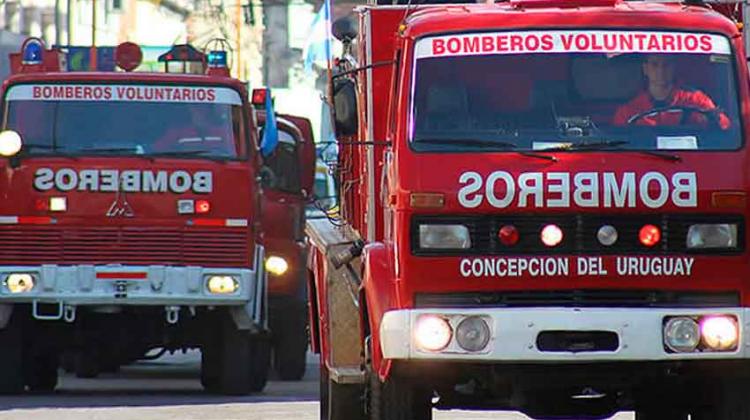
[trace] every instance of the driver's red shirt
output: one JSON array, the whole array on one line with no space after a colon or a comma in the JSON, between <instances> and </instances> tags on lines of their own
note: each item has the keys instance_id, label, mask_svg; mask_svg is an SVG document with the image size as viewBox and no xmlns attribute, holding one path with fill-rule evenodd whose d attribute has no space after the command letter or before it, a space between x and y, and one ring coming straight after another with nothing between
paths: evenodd
<instances>
[{"instance_id":1,"label":"driver's red shirt","mask_svg":"<svg viewBox=\"0 0 750 420\"><path fill-rule=\"evenodd\" d=\"M688 90L680 88L674 88L669 98L657 106L648 91L643 91L629 102L619 107L616 112L613 121L613 125L626 125L631 117L643 112L657 108L673 106L684 106L697 108L708 111L717 109L710 97L698 90ZM679 125L683 117L683 112L676 109L669 111L662 112L640 118L633 123L637 125L660 126L658 125L671 126ZM686 121L692 124L707 125L707 116L697 112L691 112ZM732 124L726 114L722 112L717 115L720 127L725 131Z\"/></svg>"}]
</instances>

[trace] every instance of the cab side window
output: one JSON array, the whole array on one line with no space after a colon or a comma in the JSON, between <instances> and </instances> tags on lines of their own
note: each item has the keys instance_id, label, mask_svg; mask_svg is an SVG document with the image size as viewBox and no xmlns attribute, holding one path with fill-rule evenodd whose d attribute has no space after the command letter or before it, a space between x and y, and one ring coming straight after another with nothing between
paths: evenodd
<instances>
[{"instance_id":1,"label":"cab side window","mask_svg":"<svg viewBox=\"0 0 750 420\"><path fill-rule=\"evenodd\" d=\"M300 180L300 169L297 154L297 144L298 140L295 135L280 126L278 133L278 145L271 156L265 157L265 166L271 173L270 188L285 192L299 194L301 189Z\"/></svg>"}]
</instances>

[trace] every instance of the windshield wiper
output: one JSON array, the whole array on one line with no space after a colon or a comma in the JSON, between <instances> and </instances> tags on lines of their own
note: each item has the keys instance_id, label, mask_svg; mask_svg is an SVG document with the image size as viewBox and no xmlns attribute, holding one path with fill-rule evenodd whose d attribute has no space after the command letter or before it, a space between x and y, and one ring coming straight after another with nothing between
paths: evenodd
<instances>
[{"instance_id":1,"label":"windshield wiper","mask_svg":"<svg viewBox=\"0 0 750 420\"><path fill-rule=\"evenodd\" d=\"M415 139L415 143L438 144L464 145L479 146L485 146L498 148L512 151L521 155L556 162L557 158L553 156L549 156L531 152L515 150L518 146L516 144L509 142L471 138L451 139L436 139L429 138L427 139Z\"/></svg>"},{"instance_id":2,"label":"windshield wiper","mask_svg":"<svg viewBox=\"0 0 750 420\"><path fill-rule=\"evenodd\" d=\"M568 145L553 147L539 150L540 152L569 151L575 150L579 151L594 150L606 150L629 144L629 141L621 140L609 140L605 141L572 143ZM661 158L670 161L676 162L683 160L680 156L672 154L649 150L632 150L632 152L642 153L647 155Z\"/></svg>"},{"instance_id":3,"label":"windshield wiper","mask_svg":"<svg viewBox=\"0 0 750 420\"><path fill-rule=\"evenodd\" d=\"M605 140L607 141L585 142L572 143L538 150L540 152L549 152L564 151L579 150L577 151L586 150L606 150L613 147L617 147L629 144L629 141L619 140Z\"/></svg>"},{"instance_id":4,"label":"windshield wiper","mask_svg":"<svg viewBox=\"0 0 750 420\"><path fill-rule=\"evenodd\" d=\"M76 152L91 153L132 153L136 155L142 155L142 153L138 153L138 149L135 147L113 147L109 148L83 148L75 150Z\"/></svg>"}]
</instances>

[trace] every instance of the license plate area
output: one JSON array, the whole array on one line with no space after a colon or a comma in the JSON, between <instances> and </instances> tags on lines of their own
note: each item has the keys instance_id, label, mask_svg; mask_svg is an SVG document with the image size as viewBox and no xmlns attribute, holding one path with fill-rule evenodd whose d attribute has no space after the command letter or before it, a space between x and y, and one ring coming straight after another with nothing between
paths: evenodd
<instances>
[{"instance_id":1,"label":"license plate area","mask_svg":"<svg viewBox=\"0 0 750 420\"><path fill-rule=\"evenodd\" d=\"M561 330L557 331L543 331L538 334L536 344L538 350L544 352L615 352L619 347L619 337L617 333L610 331L568 331Z\"/></svg>"}]
</instances>

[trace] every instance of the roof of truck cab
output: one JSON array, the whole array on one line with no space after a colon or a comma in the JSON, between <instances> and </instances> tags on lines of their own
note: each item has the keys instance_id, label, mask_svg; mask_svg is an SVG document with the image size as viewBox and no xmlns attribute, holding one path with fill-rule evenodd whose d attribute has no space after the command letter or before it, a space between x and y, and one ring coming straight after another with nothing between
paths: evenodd
<instances>
[{"instance_id":1,"label":"roof of truck cab","mask_svg":"<svg viewBox=\"0 0 750 420\"><path fill-rule=\"evenodd\" d=\"M706 7L685 5L680 3L674 3L631 1L619 1L610 6L588 6L572 7L576 2L572 0L566 3L562 1L557 3L566 7L520 7L509 2L485 4L474 4L423 6L410 13L406 21L405 36L414 38L441 33L476 32L490 30L559 29L647 29L688 30L698 32L715 32L730 36L740 36L737 25L721 14Z\"/></svg>"},{"instance_id":2,"label":"roof of truck cab","mask_svg":"<svg viewBox=\"0 0 750 420\"><path fill-rule=\"evenodd\" d=\"M22 83L105 83L128 84L154 84L199 86L204 85L229 87L241 90L245 89L245 84L237 79L227 77L196 74L165 73L129 72L41 72L37 73L19 73L9 76L3 85Z\"/></svg>"}]
</instances>

